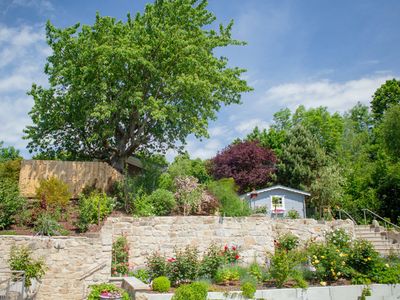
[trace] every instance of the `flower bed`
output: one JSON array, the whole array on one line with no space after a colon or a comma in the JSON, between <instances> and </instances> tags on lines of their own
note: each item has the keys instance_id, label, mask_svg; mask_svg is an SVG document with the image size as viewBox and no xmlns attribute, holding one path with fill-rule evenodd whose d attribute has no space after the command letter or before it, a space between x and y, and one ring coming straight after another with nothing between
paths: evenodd
<instances>
[{"instance_id":1,"label":"flower bed","mask_svg":"<svg viewBox=\"0 0 400 300\"><path fill-rule=\"evenodd\" d=\"M236 245L227 245L223 246L211 245L206 252L201 255L196 248L190 247L183 249L176 249L174 257L167 257L159 253L153 253L147 259L147 264L145 269L135 271L143 281L150 283L155 279L161 276L168 278L172 288L183 289L195 282L203 282L209 292L219 292L232 293L234 289L252 299L256 290L263 290L267 288L281 288L290 287L306 289L310 286L314 287L319 286L357 285L357 284L368 285L375 283L388 284L400 283L400 260L399 256L380 257L371 244L361 240L353 240L342 230L337 230L326 235L326 240L323 244L312 241L300 245L297 237L287 234L278 238L275 243L275 252L266 254L265 263L260 264L255 261L249 265L241 265L240 247ZM174 296L174 300L182 299ZM192 293L185 290L184 293ZM201 297L196 299L206 299Z\"/></svg>"}]
</instances>

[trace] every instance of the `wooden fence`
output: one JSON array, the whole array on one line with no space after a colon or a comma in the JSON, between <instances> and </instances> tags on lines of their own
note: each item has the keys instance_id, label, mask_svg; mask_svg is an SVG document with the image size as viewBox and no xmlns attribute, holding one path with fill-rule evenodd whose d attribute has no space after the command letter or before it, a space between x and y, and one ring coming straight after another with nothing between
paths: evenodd
<instances>
[{"instance_id":1,"label":"wooden fence","mask_svg":"<svg viewBox=\"0 0 400 300\"><path fill-rule=\"evenodd\" d=\"M122 179L122 174L104 162L91 162L69 161L32 160L22 160L19 182L19 186L21 195L28 198L35 198L35 191L39 184L40 180L52 177L57 177L68 185L73 198L77 198L84 188L90 186L94 186L99 189L105 191L109 189L113 184L115 182Z\"/></svg>"}]
</instances>

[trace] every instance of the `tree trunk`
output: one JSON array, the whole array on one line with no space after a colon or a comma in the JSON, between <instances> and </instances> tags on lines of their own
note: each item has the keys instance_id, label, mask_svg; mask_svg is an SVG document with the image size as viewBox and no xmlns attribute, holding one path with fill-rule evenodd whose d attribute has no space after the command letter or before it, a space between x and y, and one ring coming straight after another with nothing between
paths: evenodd
<instances>
[{"instance_id":1,"label":"tree trunk","mask_svg":"<svg viewBox=\"0 0 400 300\"><path fill-rule=\"evenodd\" d=\"M124 174L125 169L126 157L124 156L116 156L112 158L110 163L112 167L113 167L118 171L123 174Z\"/></svg>"}]
</instances>

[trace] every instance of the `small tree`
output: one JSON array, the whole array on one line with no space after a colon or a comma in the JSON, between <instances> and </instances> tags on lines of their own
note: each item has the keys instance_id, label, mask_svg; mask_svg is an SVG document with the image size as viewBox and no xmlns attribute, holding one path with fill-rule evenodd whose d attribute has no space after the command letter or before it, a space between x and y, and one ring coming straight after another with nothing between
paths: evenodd
<instances>
[{"instance_id":1,"label":"small tree","mask_svg":"<svg viewBox=\"0 0 400 300\"><path fill-rule=\"evenodd\" d=\"M211 173L216 179L229 178L233 178L239 187L239 192L245 192L250 190L253 188L261 188L273 180L275 171L275 167L277 160L275 155L272 150L266 149L260 146L255 142L245 141L247 142L240 142L229 146L217 154L211 161Z\"/></svg>"}]
</instances>

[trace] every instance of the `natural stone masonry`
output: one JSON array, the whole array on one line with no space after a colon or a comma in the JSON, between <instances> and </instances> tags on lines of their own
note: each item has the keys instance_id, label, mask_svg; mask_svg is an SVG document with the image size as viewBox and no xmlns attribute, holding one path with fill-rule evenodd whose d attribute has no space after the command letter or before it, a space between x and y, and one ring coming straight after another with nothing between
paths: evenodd
<instances>
[{"instance_id":1,"label":"natural stone masonry","mask_svg":"<svg viewBox=\"0 0 400 300\"><path fill-rule=\"evenodd\" d=\"M169 256L173 254L174 247L182 248L188 245L197 246L199 251L203 252L212 242L221 245L234 244L239 246L244 262L251 262L255 258L259 261L263 261L266 251L273 251L273 240L281 234L290 232L298 236L303 242L312 238L316 240L322 240L325 232L337 228L344 228L353 235L355 227L351 221L334 221L321 224L314 220L305 219L293 220L272 220L265 217L223 218L212 216L199 217L197 216L189 217L175 216L177 217L123 218L109 218L105 223L99 235L92 237L51 237L17 236L0 236L0 269L6 269L11 245L25 245L31 247L35 257L43 256L49 269L44 278L36 300L68 299L73 300L83 299L90 284L108 281L111 269L111 258L112 242L117 236L125 234L129 242L130 252L130 263L134 266L143 266L147 255L157 250Z\"/></svg>"},{"instance_id":2,"label":"natural stone masonry","mask_svg":"<svg viewBox=\"0 0 400 300\"><path fill-rule=\"evenodd\" d=\"M111 263L111 239L78 237L54 237L50 238L44 237L22 236L0 236L0 269L8 269L7 261L9 256L10 249L12 245L22 245L29 246L33 251L34 258L44 257L48 269L42 281L37 298L39 300L66 299L77 300L81 300L86 293L87 287L93 283L107 281L110 275Z\"/></svg>"},{"instance_id":3,"label":"natural stone masonry","mask_svg":"<svg viewBox=\"0 0 400 300\"><path fill-rule=\"evenodd\" d=\"M319 223L315 220L310 219L284 220L275 220L264 217L245 217L237 218L229 217L223 218L215 216L191 216L187 217L178 216L172 217L126 218L112 218L107 221L112 224L113 236L124 235L128 238L130 250L130 263L134 266L143 266L148 255L155 251L172 257L174 248L181 249L188 245L196 246L200 252L204 252L210 244L214 243L218 245L238 245L243 261L249 263L256 259L260 262L265 261L265 253L274 251L274 240L282 234L289 232L299 237L303 243L311 239L322 240L325 232L338 228L345 228L352 236L354 232L354 225L350 220L342 221L343 220Z\"/></svg>"}]
</instances>

